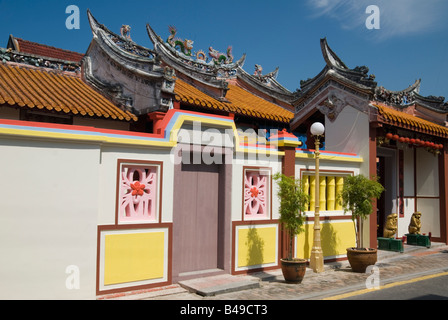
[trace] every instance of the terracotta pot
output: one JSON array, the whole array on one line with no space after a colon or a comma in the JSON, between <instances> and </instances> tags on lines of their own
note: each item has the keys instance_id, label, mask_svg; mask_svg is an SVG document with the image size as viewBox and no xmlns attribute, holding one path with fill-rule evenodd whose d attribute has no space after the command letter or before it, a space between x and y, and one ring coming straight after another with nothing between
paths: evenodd
<instances>
[{"instance_id":1,"label":"terracotta pot","mask_svg":"<svg viewBox=\"0 0 448 320\"><path fill-rule=\"evenodd\" d=\"M282 272L286 282L291 283L301 283L305 275L306 269L306 265L307 261L304 259L298 259L296 258L291 260L285 259L281 259L281 266Z\"/></svg>"},{"instance_id":2,"label":"terracotta pot","mask_svg":"<svg viewBox=\"0 0 448 320\"><path fill-rule=\"evenodd\" d=\"M376 264L377 258L377 249L368 248L369 250L362 248L347 248L347 257L353 271L356 272L364 273L367 267L367 266Z\"/></svg>"}]
</instances>

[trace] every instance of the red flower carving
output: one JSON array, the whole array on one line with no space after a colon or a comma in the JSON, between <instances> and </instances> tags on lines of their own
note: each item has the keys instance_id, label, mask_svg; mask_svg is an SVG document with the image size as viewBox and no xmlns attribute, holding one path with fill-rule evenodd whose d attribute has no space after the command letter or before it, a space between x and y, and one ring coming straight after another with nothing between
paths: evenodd
<instances>
[{"instance_id":1,"label":"red flower carving","mask_svg":"<svg viewBox=\"0 0 448 320\"><path fill-rule=\"evenodd\" d=\"M137 181L131 184L130 185L132 190L132 194L133 196L137 195L142 196L144 194L144 190L146 186L144 184L140 184L140 183L141 182Z\"/></svg>"},{"instance_id":2,"label":"red flower carving","mask_svg":"<svg viewBox=\"0 0 448 320\"><path fill-rule=\"evenodd\" d=\"M252 187L250 190L251 196L255 198L258 196L259 191L256 187Z\"/></svg>"}]
</instances>

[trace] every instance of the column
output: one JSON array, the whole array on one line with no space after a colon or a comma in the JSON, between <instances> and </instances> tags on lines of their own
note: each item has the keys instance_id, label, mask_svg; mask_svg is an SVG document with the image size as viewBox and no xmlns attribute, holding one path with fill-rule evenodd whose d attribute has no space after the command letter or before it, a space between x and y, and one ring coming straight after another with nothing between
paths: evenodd
<instances>
[{"instance_id":1,"label":"column","mask_svg":"<svg viewBox=\"0 0 448 320\"><path fill-rule=\"evenodd\" d=\"M336 196L335 198L336 193L335 186L335 177L333 176L327 176L327 201L327 210L330 211L334 211L335 209L335 204Z\"/></svg>"}]
</instances>

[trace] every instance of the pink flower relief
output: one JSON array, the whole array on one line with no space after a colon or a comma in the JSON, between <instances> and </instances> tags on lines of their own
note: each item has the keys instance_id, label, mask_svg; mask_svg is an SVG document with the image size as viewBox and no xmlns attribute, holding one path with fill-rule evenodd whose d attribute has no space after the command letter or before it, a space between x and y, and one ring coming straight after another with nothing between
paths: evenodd
<instances>
[{"instance_id":1,"label":"pink flower relief","mask_svg":"<svg viewBox=\"0 0 448 320\"><path fill-rule=\"evenodd\" d=\"M123 166L121 174L120 191L119 216L120 221L152 220L156 219L157 168L153 167L141 167Z\"/></svg>"},{"instance_id":2,"label":"pink flower relief","mask_svg":"<svg viewBox=\"0 0 448 320\"><path fill-rule=\"evenodd\" d=\"M260 172L248 171L245 175L244 202L244 211L247 216L258 217L264 217L267 213L267 176L260 174Z\"/></svg>"}]
</instances>

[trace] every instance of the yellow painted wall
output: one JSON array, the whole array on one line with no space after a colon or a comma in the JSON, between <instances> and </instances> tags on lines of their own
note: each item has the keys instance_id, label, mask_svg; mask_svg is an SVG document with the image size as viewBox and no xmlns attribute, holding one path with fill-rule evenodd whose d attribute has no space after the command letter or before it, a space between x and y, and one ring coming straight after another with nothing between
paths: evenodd
<instances>
[{"instance_id":1,"label":"yellow painted wall","mask_svg":"<svg viewBox=\"0 0 448 320\"><path fill-rule=\"evenodd\" d=\"M238 232L237 244L238 248L238 253L237 262L238 267L245 267L270 263L274 263L276 260L277 234L277 227L251 227L249 228L240 228Z\"/></svg>"},{"instance_id":2,"label":"yellow painted wall","mask_svg":"<svg viewBox=\"0 0 448 320\"><path fill-rule=\"evenodd\" d=\"M148 232L146 233L114 234L105 235L104 281L104 285L108 285L129 282L159 278L163 277L164 265L164 232Z\"/></svg>"},{"instance_id":3,"label":"yellow painted wall","mask_svg":"<svg viewBox=\"0 0 448 320\"><path fill-rule=\"evenodd\" d=\"M352 221L336 222L331 222L321 223L321 244L324 257L342 255L346 254L346 248L355 246L355 241L356 237L353 223ZM313 243L314 232L313 227L313 223L311 220L305 227L305 231L299 235L298 234L297 243L296 254L298 258L309 258Z\"/></svg>"}]
</instances>

